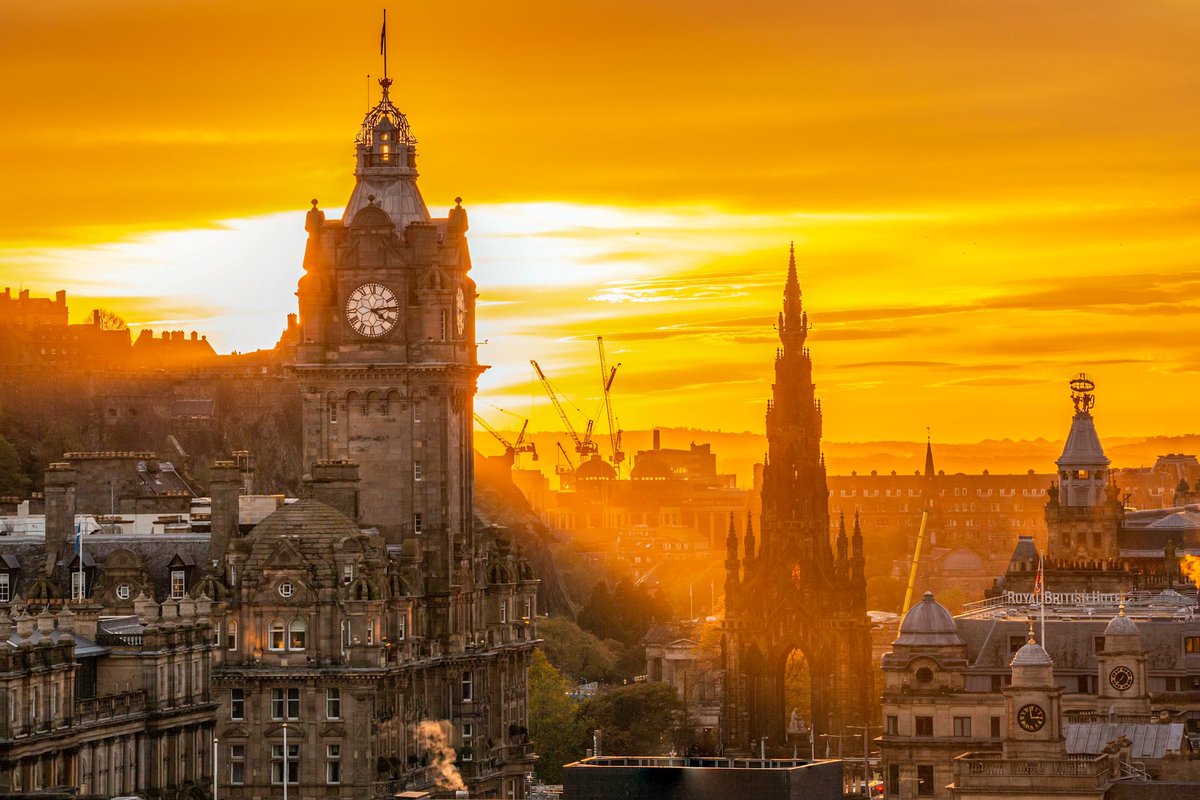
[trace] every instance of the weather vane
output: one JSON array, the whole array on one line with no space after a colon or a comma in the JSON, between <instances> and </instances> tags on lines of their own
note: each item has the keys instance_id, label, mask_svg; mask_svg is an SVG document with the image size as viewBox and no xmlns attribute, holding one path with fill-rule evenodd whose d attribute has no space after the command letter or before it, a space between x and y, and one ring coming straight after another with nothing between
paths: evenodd
<instances>
[{"instance_id":1,"label":"weather vane","mask_svg":"<svg viewBox=\"0 0 1200 800\"><path fill-rule=\"evenodd\" d=\"M1071 395L1076 413L1088 413L1095 403L1094 395L1095 383L1087 377L1083 372L1070 381Z\"/></svg>"}]
</instances>

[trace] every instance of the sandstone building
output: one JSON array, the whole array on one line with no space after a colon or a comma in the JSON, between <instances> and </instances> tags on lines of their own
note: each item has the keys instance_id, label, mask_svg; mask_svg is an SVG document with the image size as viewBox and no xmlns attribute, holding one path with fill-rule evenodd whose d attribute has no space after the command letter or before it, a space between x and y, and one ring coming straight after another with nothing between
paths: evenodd
<instances>
[{"instance_id":1,"label":"sandstone building","mask_svg":"<svg viewBox=\"0 0 1200 800\"><path fill-rule=\"evenodd\" d=\"M303 398L303 498L281 504L270 498L265 515L241 500L253 485L250 464L221 460L208 468L210 503L203 526L189 521L193 500L185 483L153 492L164 480L162 465L144 453L75 454L46 472L44 536L29 532L0 541L0 684L0 790L159 797L208 796L215 776L222 797L251 799L290 790L293 797L390 797L401 791L439 787L498 797L523 797L533 758L527 735L526 673L536 637L537 578L503 532L476 524L472 492L472 403L479 367L474 344L475 292L466 244L467 212L457 205L446 220L431 219L415 185L415 138L389 97L386 77L381 101L368 115L357 140L357 182L342 222L311 211L295 335L295 373ZM141 530L116 524L77 529L77 515L110 515L121 495L121 514L144 510L147 503L178 505L177 524Z\"/></svg>"}]
</instances>

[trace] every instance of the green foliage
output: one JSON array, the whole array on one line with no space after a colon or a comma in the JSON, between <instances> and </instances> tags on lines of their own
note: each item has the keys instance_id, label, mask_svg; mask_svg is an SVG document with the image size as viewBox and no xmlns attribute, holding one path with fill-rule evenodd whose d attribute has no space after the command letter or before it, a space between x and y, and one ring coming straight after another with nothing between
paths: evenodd
<instances>
[{"instance_id":1,"label":"green foliage","mask_svg":"<svg viewBox=\"0 0 1200 800\"><path fill-rule=\"evenodd\" d=\"M627 645L638 643L654 620L664 621L670 618L669 608L656 595L652 595L644 585L636 585L626 576L621 579L611 588L604 582L597 583L579 616L579 625L603 639L615 639Z\"/></svg>"},{"instance_id":2,"label":"green foliage","mask_svg":"<svg viewBox=\"0 0 1200 800\"><path fill-rule=\"evenodd\" d=\"M587 732L578 716L578 704L567 695L572 686L540 651L535 651L529 673L529 734L539 758L537 765L538 777L550 783L562 783L562 765L581 759L585 753Z\"/></svg>"},{"instance_id":3,"label":"green foliage","mask_svg":"<svg viewBox=\"0 0 1200 800\"><path fill-rule=\"evenodd\" d=\"M30 485L30 481L24 470L17 450L8 440L0 435L0 496L9 495L24 497Z\"/></svg>"},{"instance_id":4,"label":"green foliage","mask_svg":"<svg viewBox=\"0 0 1200 800\"><path fill-rule=\"evenodd\" d=\"M538 635L544 640L541 648L549 662L568 677L579 682L612 680L615 674L616 659L610 649L595 636L564 617L552 617L538 622Z\"/></svg>"},{"instance_id":5,"label":"green foliage","mask_svg":"<svg viewBox=\"0 0 1200 800\"><path fill-rule=\"evenodd\" d=\"M683 706L674 689L666 684L645 682L616 687L585 702L580 711L585 731L602 730L602 753L612 755L662 755L673 749L679 750L685 737L682 724Z\"/></svg>"}]
</instances>

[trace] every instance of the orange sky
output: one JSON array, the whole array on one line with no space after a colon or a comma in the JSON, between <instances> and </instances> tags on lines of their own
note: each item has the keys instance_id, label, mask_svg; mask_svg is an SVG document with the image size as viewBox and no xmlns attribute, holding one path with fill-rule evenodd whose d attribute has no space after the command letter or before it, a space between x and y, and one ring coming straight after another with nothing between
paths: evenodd
<instances>
[{"instance_id":1,"label":"orange sky","mask_svg":"<svg viewBox=\"0 0 1200 800\"><path fill-rule=\"evenodd\" d=\"M927 423L941 441L1063 436L1069 411L1064 380L1083 368L1099 382L1098 425L1106 435L1191 432L1200 380L1200 146L1200 12L1192 0L910 0L906 2L558 2L393 5L388 19L394 95L420 139L421 188L435 215L461 193L470 212L480 305L481 358L495 367L481 381L482 398L554 426L527 362L533 356L588 415L596 408L595 334L602 333L620 367L618 412L627 429L662 424L760 431L788 240L796 240L828 437L839 440L920 438ZM221 350L270 347L293 305L307 200L315 196L336 217L352 186L352 139L366 104L366 74L377 74L378 4L57 0L0 9L0 72L4 77L4 127L0 134L0 278L43 294L66 287L76 319L101 302L138 324L205 330Z\"/></svg>"}]
</instances>

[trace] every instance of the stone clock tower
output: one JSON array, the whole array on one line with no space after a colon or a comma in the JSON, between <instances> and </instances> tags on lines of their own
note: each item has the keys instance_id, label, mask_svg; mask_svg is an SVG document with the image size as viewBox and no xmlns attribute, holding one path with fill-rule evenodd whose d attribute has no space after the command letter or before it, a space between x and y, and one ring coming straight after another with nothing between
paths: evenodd
<instances>
[{"instance_id":1,"label":"stone clock tower","mask_svg":"<svg viewBox=\"0 0 1200 800\"><path fill-rule=\"evenodd\" d=\"M1003 746L1004 757L1008 759L1065 759L1066 753L1062 725L1061 700L1063 689L1055 681L1052 661L1042 645L1036 643L1031 629L1027 644L1018 650L1011 663L1013 683L1004 689L1007 723Z\"/></svg>"},{"instance_id":2,"label":"stone clock tower","mask_svg":"<svg viewBox=\"0 0 1200 800\"><path fill-rule=\"evenodd\" d=\"M298 291L300 332L295 367L303 390L303 455L305 472L318 460L346 460L360 464L358 519L363 525L377 527L392 544L411 538L419 540L435 584L454 582L457 561L472 548L473 398L479 373L475 341L475 284L468 275L471 264L466 238L467 216L460 199L445 219L432 219L416 184L416 141L406 119L389 100L390 79L381 79L382 99L366 116L356 141L356 182L342 220L326 220L315 199L306 223L308 239Z\"/></svg>"},{"instance_id":3,"label":"stone clock tower","mask_svg":"<svg viewBox=\"0 0 1200 800\"><path fill-rule=\"evenodd\" d=\"M1102 715L1112 710L1122 717L1149 718L1151 708L1146 675L1147 656L1143 648L1139 628L1125 613L1123 602L1118 615L1111 620L1105 629L1103 650L1097 654L1099 674L1098 689L1099 697L1097 706Z\"/></svg>"}]
</instances>

